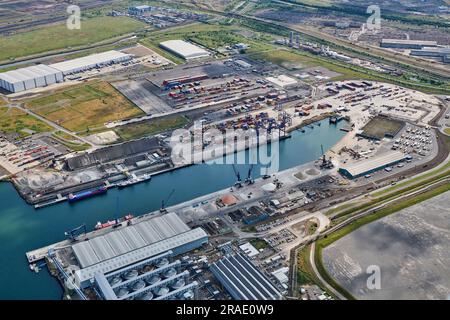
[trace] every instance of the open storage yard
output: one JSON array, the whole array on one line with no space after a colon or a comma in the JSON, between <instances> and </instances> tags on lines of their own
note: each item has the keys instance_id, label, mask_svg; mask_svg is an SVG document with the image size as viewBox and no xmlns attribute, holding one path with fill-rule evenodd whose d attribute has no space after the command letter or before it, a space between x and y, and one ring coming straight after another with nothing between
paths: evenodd
<instances>
[{"instance_id":1,"label":"open storage yard","mask_svg":"<svg viewBox=\"0 0 450 320\"><path fill-rule=\"evenodd\" d=\"M117 91L112 86L105 82L91 82L89 83L58 91L48 96L34 99L27 102L26 106L38 114L66 128L78 132L85 131L92 127L103 127L105 122L143 115L143 112L129 101Z\"/></svg>"},{"instance_id":2,"label":"open storage yard","mask_svg":"<svg viewBox=\"0 0 450 320\"><path fill-rule=\"evenodd\" d=\"M335 242L323 250L323 260L326 268L330 274L334 278L346 289L358 299L448 299L450 292L450 253L448 249L450 245L450 210L448 206L450 199L450 191L405 209L362 227ZM379 266L381 271L381 290L369 290L366 285L367 278L371 275L366 273L366 269L372 265Z\"/></svg>"},{"instance_id":3,"label":"open storage yard","mask_svg":"<svg viewBox=\"0 0 450 320\"><path fill-rule=\"evenodd\" d=\"M380 117L375 117L366 125L362 129L363 131L361 135L366 137L370 139L375 139L380 140L388 136L391 137L395 137L404 125L402 122L386 118Z\"/></svg>"}]
</instances>

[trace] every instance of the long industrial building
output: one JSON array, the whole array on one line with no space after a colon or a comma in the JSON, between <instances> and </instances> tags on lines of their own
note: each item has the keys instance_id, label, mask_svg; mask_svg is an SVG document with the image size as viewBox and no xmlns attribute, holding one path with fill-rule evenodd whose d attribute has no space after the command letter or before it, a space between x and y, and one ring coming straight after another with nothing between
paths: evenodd
<instances>
[{"instance_id":1,"label":"long industrial building","mask_svg":"<svg viewBox=\"0 0 450 320\"><path fill-rule=\"evenodd\" d=\"M410 55L413 56L419 56L427 58L435 58L445 63L450 63L450 48L442 47L425 47L419 50L411 50Z\"/></svg>"},{"instance_id":2,"label":"long industrial building","mask_svg":"<svg viewBox=\"0 0 450 320\"><path fill-rule=\"evenodd\" d=\"M108 51L79 58L53 64L49 66L60 71L65 75L81 72L95 68L100 67L115 63L119 63L127 61L132 59L132 55L113 50Z\"/></svg>"},{"instance_id":3,"label":"long industrial building","mask_svg":"<svg viewBox=\"0 0 450 320\"><path fill-rule=\"evenodd\" d=\"M394 165L408 158L408 156L403 153L399 151L394 151L369 159L360 161L355 163L340 167L339 172L344 176L350 179L354 179L363 176L367 175L386 168L386 167Z\"/></svg>"},{"instance_id":4,"label":"long industrial building","mask_svg":"<svg viewBox=\"0 0 450 320\"><path fill-rule=\"evenodd\" d=\"M435 47L438 45L436 41L411 40L403 39L382 39L380 45L381 47L386 48L408 49L421 49L425 47Z\"/></svg>"},{"instance_id":5,"label":"long industrial building","mask_svg":"<svg viewBox=\"0 0 450 320\"><path fill-rule=\"evenodd\" d=\"M107 274L100 273L96 273L94 277L94 285L98 294L99 298L106 300L145 300L194 299L196 295L198 285L197 281L189 282L190 274L183 266L180 260L169 262L173 255L173 251L168 251L159 255L144 260Z\"/></svg>"},{"instance_id":6,"label":"long industrial building","mask_svg":"<svg viewBox=\"0 0 450 320\"><path fill-rule=\"evenodd\" d=\"M76 271L75 276L76 282L79 287L83 288L89 285L96 273L101 273L106 274L170 250L176 255L184 253L199 247L208 242L208 237L205 231L201 228L191 229L174 213L170 213L165 215L157 217L122 228L111 231L103 235L93 238L87 241L80 242L72 246L73 253L81 269Z\"/></svg>"},{"instance_id":7,"label":"long industrial building","mask_svg":"<svg viewBox=\"0 0 450 320\"><path fill-rule=\"evenodd\" d=\"M242 254L237 254L222 259L210 266L211 271L232 297L236 300L278 300L282 298L281 294L267 278L248 260Z\"/></svg>"},{"instance_id":8,"label":"long industrial building","mask_svg":"<svg viewBox=\"0 0 450 320\"><path fill-rule=\"evenodd\" d=\"M168 40L170 41L160 42L160 46L166 50L181 57L186 60L190 60L195 59L202 58L210 56L209 52L197 46L185 41L181 40Z\"/></svg>"},{"instance_id":9,"label":"long industrial building","mask_svg":"<svg viewBox=\"0 0 450 320\"><path fill-rule=\"evenodd\" d=\"M46 65L41 64L2 73L0 73L0 87L10 92L14 93L32 89L42 87L63 81L63 75L61 71Z\"/></svg>"}]
</instances>

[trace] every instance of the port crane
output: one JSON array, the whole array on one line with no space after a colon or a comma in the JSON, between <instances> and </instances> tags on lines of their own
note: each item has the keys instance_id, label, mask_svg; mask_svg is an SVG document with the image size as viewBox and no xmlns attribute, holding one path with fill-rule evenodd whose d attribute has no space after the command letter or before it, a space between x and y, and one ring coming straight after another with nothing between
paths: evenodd
<instances>
[{"instance_id":1,"label":"port crane","mask_svg":"<svg viewBox=\"0 0 450 320\"><path fill-rule=\"evenodd\" d=\"M234 185L235 187L240 188L242 187L242 182L241 177L239 172L236 168L234 164L232 164L233 170L237 179L237 180Z\"/></svg>"},{"instance_id":2,"label":"port crane","mask_svg":"<svg viewBox=\"0 0 450 320\"><path fill-rule=\"evenodd\" d=\"M167 212L166 207L167 204L170 199L174 193L175 192L175 188L174 190L173 188L171 192L165 200L162 200L161 209L160 207L160 212L164 213Z\"/></svg>"},{"instance_id":3,"label":"port crane","mask_svg":"<svg viewBox=\"0 0 450 320\"><path fill-rule=\"evenodd\" d=\"M245 183L247 183L249 185L254 184L254 179L252 179L252 173L254 165L252 164L251 164L249 169L248 172L247 179L246 177Z\"/></svg>"},{"instance_id":4,"label":"port crane","mask_svg":"<svg viewBox=\"0 0 450 320\"><path fill-rule=\"evenodd\" d=\"M76 238L82 234L86 234L87 230L86 228L86 224L82 224L82 225L69 231L67 231L64 233L66 237L67 237L72 241L76 241Z\"/></svg>"},{"instance_id":5,"label":"port crane","mask_svg":"<svg viewBox=\"0 0 450 320\"><path fill-rule=\"evenodd\" d=\"M332 169L334 166L330 159L326 159L326 156L324 152L323 145L321 145L322 159L321 163L320 164L320 168L323 169Z\"/></svg>"}]
</instances>

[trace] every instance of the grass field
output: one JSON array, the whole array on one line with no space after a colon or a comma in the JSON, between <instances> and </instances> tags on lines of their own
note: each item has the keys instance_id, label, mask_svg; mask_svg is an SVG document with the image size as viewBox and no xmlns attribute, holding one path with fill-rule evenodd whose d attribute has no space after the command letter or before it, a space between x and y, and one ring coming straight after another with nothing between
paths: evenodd
<instances>
[{"instance_id":1,"label":"grass field","mask_svg":"<svg viewBox=\"0 0 450 320\"><path fill-rule=\"evenodd\" d=\"M298 251L297 262L298 266L297 275L297 282L301 287L301 285L312 284L316 283L317 284L321 282L316 278L310 262L310 253L311 247L309 245Z\"/></svg>"},{"instance_id":2,"label":"grass field","mask_svg":"<svg viewBox=\"0 0 450 320\"><path fill-rule=\"evenodd\" d=\"M186 117L182 116L171 116L171 117L156 119L134 124L127 125L115 128L114 130L123 140L127 140L136 139L146 136L153 135L185 126L189 121Z\"/></svg>"},{"instance_id":3,"label":"grass field","mask_svg":"<svg viewBox=\"0 0 450 320\"><path fill-rule=\"evenodd\" d=\"M273 46L266 43L270 40L267 35L263 35L259 33L254 32L251 38L239 34L244 30L241 26L231 25L232 26L214 24L200 23L195 23L187 26L171 28L167 30L153 32L147 37L140 41L142 44L147 46L176 63L183 63L184 60L167 52L159 47L159 43L164 41L178 39L194 42L207 48L213 51L226 46L243 42L250 46L247 52L257 52L273 48Z\"/></svg>"},{"instance_id":4,"label":"grass field","mask_svg":"<svg viewBox=\"0 0 450 320\"><path fill-rule=\"evenodd\" d=\"M248 54L251 58L262 61L267 61L279 65L288 69L298 69L302 68L311 67L317 65L313 59L303 55L297 54L287 50L278 48L273 46L270 50L255 52Z\"/></svg>"},{"instance_id":5,"label":"grass field","mask_svg":"<svg viewBox=\"0 0 450 320\"><path fill-rule=\"evenodd\" d=\"M268 246L268 244L265 240L261 239L253 239L249 241L251 245L253 245L257 250L264 249Z\"/></svg>"},{"instance_id":6,"label":"grass field","mask_svg":"<svg viewBox=\"0 0 450 320\"><path fill-rule=\"evenodd\" d=\"M42 116L70 130L77 132L89 131L92 126L94 128L103 127L105 122L134 117L143 115L143 112L122 95L109 84L105 82L91 82L91 83L80 85L59 91L48 96L30 100L26 104L27 107Z\"/></svg>"},{"instance_id":7,"label":"grass field","mask_svg":"<svg viewBox=\"0 0 450 320\"><path fill-rule=\"evenodd\" d=\"M145 24L127 17L98 17L81 21L81 29L77 30L68 30L65 23L49 26L31 31L20 33L10 36L4 36L0 37L0 61L8 59L12 59L41 53L54 50L63 50L72 47L94 44L98 42L135 31L144 27Z\"/></svg>"},{"instance_id":8,"label":"grass field","mask_svg":"<svg viewBox=\"0 0 450 320\"><path fill-rule=\"evenodd\" d=\"M362 128L363 134L367 137L375 138L381 140L387 135L394 137L404 125L402 122L384 118L380 117L375 117L368 123Z\"/></svg>"},{"instance_id":9,"label":"grass field","mask_svg":"<svg viewBox=\"0 0 450 320\"><path fill-rule=\"evenodd\" d=\"M53 128L49 126L45 123L26 113L20 110L15 108L11 109L4 107L0 107L0 132L9 133L16 133L20 135L20 137L25 137L30 134L21 130L28 129L33 131L37 133L42 132L47 132L52 131Z\"/></svg>"},{"instance_id":10,"label":"grass field","mask_svg":"<svg viewBox=\"0 0 450 320\"><path fill-rule=\"evenodd\" d=\"M61 131L57 131L53 133L53 137L59 141L64 145L74 151L82 151L87 150L90 146L90 145L78 140L75 136L73 136Z\"/></svg>"}]
</instances>

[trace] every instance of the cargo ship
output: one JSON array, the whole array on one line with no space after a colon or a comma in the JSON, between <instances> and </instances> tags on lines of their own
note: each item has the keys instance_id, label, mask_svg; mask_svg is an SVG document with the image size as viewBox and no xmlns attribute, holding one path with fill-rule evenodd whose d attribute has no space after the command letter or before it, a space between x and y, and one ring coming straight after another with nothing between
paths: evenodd
<instances>
[{"instance_id":1,"label":"cargo ship","mask_svg":"<svg viewBox=\"0 0 450 320\"><path fill-rule=\"evenodd\" d=\"M151 175L149 174L145 174L143 175L138 177L134 175L130 178L124 181L117 183L117 187L120 188L122 188L133 185L143 182L151 180Z\"/></svg>"},{"instance_id":2,"label":"cargo ship","mask_svg":"<svg viewBox=\"0 0 450 320\"><path fill-rule=\"evenodd\" d=\"M107 188L104 186L98 188L97 189L85 191L79 193L73 194L69 194L68 199L69 202L74 202L85 199L91 197L101 194L103 194L107 192Z\"/></svg>"},{"instance_id":3,"label":"cargo ship","mask_svg":"<svg viewBox=\"0 0 450 320\"><path fill-rule=\"evenodd\" d=\"M96 226L95 224L95 229L98 230L113 226L116 224L116 220L111 220L113 221L108 221L105 223L97 222ZM120 219L119 220L117 223L122 223L120 222L128 221L134 218L135 217L131 214L127 214L127 215Z\"/></svg>"}]
</instances>

